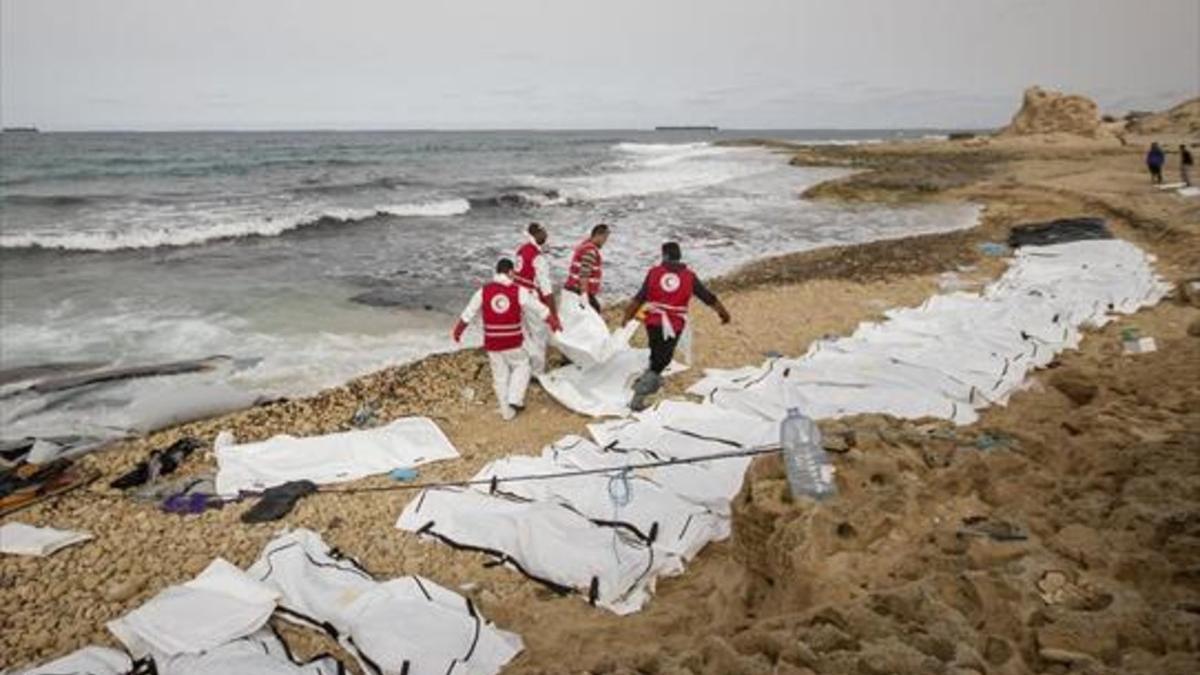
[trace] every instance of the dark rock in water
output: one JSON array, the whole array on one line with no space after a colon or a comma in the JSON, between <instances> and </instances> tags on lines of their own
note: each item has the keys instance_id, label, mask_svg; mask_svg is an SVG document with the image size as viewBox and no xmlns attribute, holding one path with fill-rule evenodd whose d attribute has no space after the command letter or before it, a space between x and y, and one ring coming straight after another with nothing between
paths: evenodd
<instances>
[{"instance_id":1,"label":"dark rock in water","mask_svg":"<svg viewBox=\"0 0 1200 675\"><path fill-rule=\"evenodd\" d=\"M459 288L452 289L404 288L394 287L375 288L351 297L349 301L373 307L444 312L456 312L455 308L466 301L463 290Z\"/></svg>"},{"instance_id":2,"label":"dark rock in water","mask_svg":"<svg viewBox=\"0 0 1200 675\"><path fill-rule=\"evenodd\" d=\"M89 362L81 361L77 362L51 363L0 370L0 386L16 383L42 379L49 376L93 370L106 366L108 362Z\"/></svg>"},{"instance_id":3,"label":"dark rock in water","mask_svg":"<svg viewBox=\"0 0 1200 675\"><path fill-rule=\"evenodd\" d=\"M203 359L101 370L58 378L45 379L34 384L29 388L38 393L49 393L72 389L102 382L193 373L212 370L230 357L216 356Z\"/></svg>"}]
</instances>

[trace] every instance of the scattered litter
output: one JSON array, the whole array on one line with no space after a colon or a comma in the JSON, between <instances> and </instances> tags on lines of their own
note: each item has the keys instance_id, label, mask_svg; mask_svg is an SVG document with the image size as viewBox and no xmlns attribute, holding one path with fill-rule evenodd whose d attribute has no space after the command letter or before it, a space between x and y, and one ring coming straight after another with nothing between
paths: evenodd
<instances>
[{"instance_id":1,"label":"scattered litter","mask_svg":"<svg viewBox=\"0 0 1200 675\"><path fill-rule=\"evenodd\" d=\"M296 503L304 497L317 491L317 484L307 480L298 480L267 488L257 502L240 517L242 522L252 524L274 521L282 518L292 511Z\"/></svg>"},{"instance_id":2,"label":"scattered litter","mask_svg":"<svg viewBox=\"0 0 1200 675\"><path fill-rule=\"evenodd\" d=\"M366 402L358 406L350 421L350 425L356 429L365 429L375 427L379 425L379 421L377 407L374 402Z\"/></svg>"},{"instance_id":3,"label":"scattered litter","mask_svg":"<svg viewBox=\"0 0 1200 675\"><path fill-rule=\"evenodd\" d=\"M464 402L469 403L475 402L477 395L475 388L470 386L464 386L461 391L461 397Z\"/></svg>"},{"instance_id":4,"label":"scattered litter","mask_svg":"<svg viewBox=\"0 0 1200 675\"><path fill-rule=\"evenodd\" d=\"M392 470L389 474L389 478L396 481L410 481L415 480L418 476L418 470L414 468L398 468Z\"/></svg>"},{"instance_id":5,"label":"scattered litter","mask_svg":"<svg viewBox=\"0 0 1200 675\"><path fill-rule=\"evenodd\" d=\"M991 257L1002 257L1008 255L1011 250L1007 244L995 242L983 242L977 245L977 250L983 255Z\"/></svg>"},{"instance_id":6,"label":"scattered litter","mask_svg":"<svg viewBox=\"0 0 1200 675\"><path fill-rule=\"evenodd\" d=\"M217 492L224 497L236 497L240 491L257 492L276 485L305 480L320 484L350 481L376 474L385 474L397 467L414 467L430 462L459 457L459 453L433 421L424 417L403 417L381 427L303 438L281 435L262 442L218 448L215 453L218 465L216 482Z\"/></svg>"},{"instance_id":7,"label":"scattered litter","mask_svg":"<svg viewBox=\"0 0 1200 675\"><path fill-rule=\"evenodd\" d=\"M161 476L168 475L174 472L183 461L195 450L203 446L202 442L195 438L187 437L178 440L166 448L153 451L147 459L141 462L132 470L112 481L110 487L123 490L153 482Z\"/></svg>"},{"instance_id":8,"label":"scattered litter","mask_svg":"<svg viewBox=\"0 0 1200 675\"><path fill-rule=\"evenodd\" d=\"M1005 435L984 432L977 436L974 443L974 448L985 451L990 450L1000 447L1010 447L1013 443L1013 439Z\"/></svg>"},{"instance_id":9,"label":"scattered litter","mask_svg":"<svg viewBox=\"0 0 1200 675\"><path fill-rule=\"evenodd\" d=\"M33 526L18 522L8 522L0 526L0 553L40 557L50 555L64 548L90 540L94 537L88 533Z\"/></svg>"},{"instance_id":10,"label":"scattered litter","mask_svg":"<svg viewBox=\"0 0 1200 675\"><path fill-rule=\"evenodd\" d=\"M58 459L50 463L41 465L28 463L23 463L0 472L0 516L15 512L47 499L63 494L90 483L100 476L97 471L89 471L77 466L69 459Z\"/></svg>"},{"instance_id":11,"label":"scattered litter","mask_svg":"<svg viewBox=\"0 0 1200 675\"><path fill-rule=\"evenodd\" d=\"M1153 337L1141 337L1137 328L1133 327L1129 327L1122 330L1122 343L1125 354L1135 354L1148 353L1157 351L1157 347L1156 342Z\"/></svg>"},{"instance_id":12,"label":"scattered litter","mask_svg":"<svg viewBox=\"0 0 1200 675\"><path fill-rule=\"evenodd\" d=\"M959 537L978 537L989 538L996 541L1022 541L1028 539L1028 535L1018 526L1007 521L995 520L980 516L963 518L964 526L958 530Z\"/></svg>"}]
</instances>

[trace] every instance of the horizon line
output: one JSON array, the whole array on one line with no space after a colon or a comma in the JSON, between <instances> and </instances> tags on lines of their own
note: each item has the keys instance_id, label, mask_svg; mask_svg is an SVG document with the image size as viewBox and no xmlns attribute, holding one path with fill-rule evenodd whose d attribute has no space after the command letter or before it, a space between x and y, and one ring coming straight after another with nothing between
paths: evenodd
<instances>
[{"instance_id":1,"label":"horizon line","mask_svg":"<svg viewBox=\"0 0 1200 675\"><path fill-rule=\"evenodd\" d=\"M31 129L38 133L381 133L440 133L553 132L651 132L667 134L684 131L717 133L726 132L780 131L831 132L901 131L990 131L999 127L990 126L913 126L880 127L870 126L840 127L722 127L718 126L714 129L657 129L652 127L518 127L443 128L429 127L223 127L138 128L132 127L76 128L43 128L32 124L3 126L5 133L30 133Z\"/></svg>"}]
</instances>

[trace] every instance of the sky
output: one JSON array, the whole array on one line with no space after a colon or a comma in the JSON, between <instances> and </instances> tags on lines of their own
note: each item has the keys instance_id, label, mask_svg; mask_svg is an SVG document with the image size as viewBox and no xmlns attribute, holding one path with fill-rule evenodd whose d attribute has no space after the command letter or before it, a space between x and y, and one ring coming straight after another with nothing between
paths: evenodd
<instances>
[{"instance_id":1,"label":"sky","mask_svg":"<svg viewBox=\"0 0 1200 675\"><path fill-rule=\"evenodd\" d=\"M0 0L0 118L6 126L35 125L44 129L357 129L641 128L677 124L714 124L726 128L980 128L1005 124L1020 103L1022 89L1034 84L1091 96L1108 112L1163 108L1200 93L1200 0L55 0Z\"/></svg>"}]
</instances>

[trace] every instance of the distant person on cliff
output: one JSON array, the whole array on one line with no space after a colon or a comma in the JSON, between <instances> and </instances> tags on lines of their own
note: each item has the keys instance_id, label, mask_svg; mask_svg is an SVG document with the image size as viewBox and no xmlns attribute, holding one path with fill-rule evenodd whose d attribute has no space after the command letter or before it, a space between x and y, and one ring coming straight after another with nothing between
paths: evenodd
<instances>
[{"instance_id":1,"label":"distant person on cliff","mask_svg":"<svg viewBox=\"0 0 1200 675\"><path fill-rule=\"evenodd\" d=\"M552 293L552 289L547 259L542 249L548 238L548 234L544 227L534 221L527 226L527 241L516 250L513 279L516 284L536 294L552 315L557 315ZM545 354L549 335L545 323L532 313L525 313L524 318L526 348L530 355L533 374L544 374L546 362Z\"/></svg>"},{"instance_id":2,"label":"distant person on cliff","mask_svg":"<svg viewBox=\"0 0 1200 675\"><path fill-rule=\"evenodd\" d=\"M724 325L731 321L730 314L721 302L682 260L681 248L677 242L665 242L662 247L662 262L650 269L640 289L628 305L623 322L628 324L644 306L644 321L650 349L649 368L634 383L634 396L629 406L636 411L646 408L646 399L661 387L661 375L671 362L680 338L687 326L689 305L693 295L715 310Z\"/></svg>"},{"instance_id":3,"label":"distant person on cliff","mask_svg":"<svg viewBox=\"0 0 1200 675\"><path fill-rule=\"evenodd\" d=\"M1146 163L1152 178L1152 183L1159 184L1163 183L1162 171L1165 161L1165 153L1157 142L1153 142L1146 156Z\"/></svg>"},{"instance_id":4,"label":"distant person on cliff","mask_svg":"<svg viewBox=\"0 0 1200 675\"><path fill-rule=\"evenodd\" d=\"M579 244L574 250L564 288L568 291L586 296L587 302L600 314L601 306L598 300L598 295L600 291L603 271L603 263L601 251L609 235L609 225L601 223L593 228L589 237Z\"/></svg>"},{"instance_id":5,"label":"distant person on cliff","mask_svg":"<svg viewBox=\"0 0 1200 675\"><path fill-rule=\"evenodd\" d=\"M501 416L506 421L513 419L524 406L524 399L531 376L531 357L524 347L523 315L527 312L548 323L551 331L561 330L560 322L532 292L516 284L513 279L514 264L509 258L503 258L497 262L495 277L475 292L454 328L452 334L454 341L460 342L464 331L478 313L482 313L483 333L483 346L488 356L493 376L493 382Z\"/></svg>"},{"instance_id":6,"label":"distant person on cliff","mask_svg":"<svg viewBox=\"0 0 1200 675\"><path fill-rule=\"evenodd\" d=\"M1181 144L1179 147L1181 157L1180 162L1180 170L1182 180L1187 187L1192 186L1191 177L1191 171L1194 164L1194 159L1192 154L1186 144Z\"/></svg>"}]
</instances>

